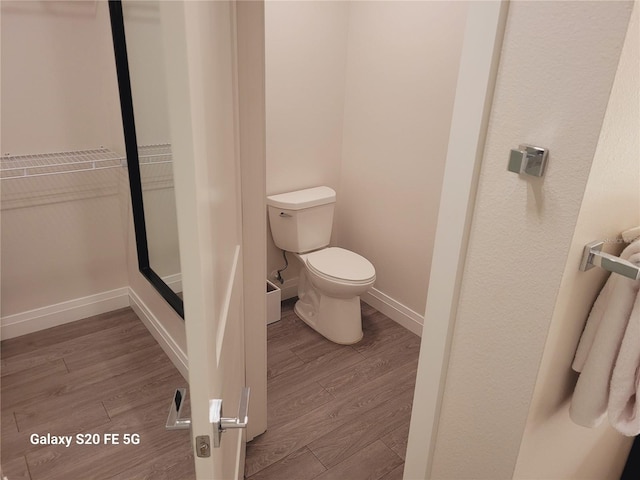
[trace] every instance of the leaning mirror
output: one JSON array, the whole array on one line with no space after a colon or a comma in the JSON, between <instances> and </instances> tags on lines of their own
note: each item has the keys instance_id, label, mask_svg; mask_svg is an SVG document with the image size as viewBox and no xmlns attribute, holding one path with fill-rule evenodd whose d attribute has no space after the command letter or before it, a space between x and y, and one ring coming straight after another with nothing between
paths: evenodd
<instances>
[{"instance_id":1,"label":"leaning mirror","mask_svg":"<svg viewBox=\"0 0 640 480\"><path fill-rule=\"evenodd\" d=\"M174 309L184 319L175 199L173 184L173 167L170 140L167 98L160 19L159 1L127 1L111 0L109 4L122 116L139 270Z\"/></svg>"}]
</instances>

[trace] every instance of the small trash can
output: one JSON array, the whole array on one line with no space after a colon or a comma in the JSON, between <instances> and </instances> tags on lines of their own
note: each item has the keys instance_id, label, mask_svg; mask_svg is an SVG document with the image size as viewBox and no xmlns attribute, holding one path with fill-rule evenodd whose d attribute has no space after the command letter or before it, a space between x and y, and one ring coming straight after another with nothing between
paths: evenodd
<instances>
[{"instance_id":1,"label":"small trash can","mask_svg":"<svg viewBox=\"0 0 640 480\"><path fill-rule=\"evenodd\" d=\"M271 281L267 280L266 290L267 300L267 324L270 324L280 320L281 318L281 289Z\"/></svg>"}]
</instances>

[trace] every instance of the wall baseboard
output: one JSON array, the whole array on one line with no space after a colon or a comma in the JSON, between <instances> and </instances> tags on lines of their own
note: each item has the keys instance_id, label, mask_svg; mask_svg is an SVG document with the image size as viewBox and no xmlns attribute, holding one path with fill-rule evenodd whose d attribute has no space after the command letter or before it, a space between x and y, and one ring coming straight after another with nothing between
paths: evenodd
<instances>
[{"instance_id":1,"label":"wall baseboard","mask_svg":"<svg viewBox=\"0 0 640 480\"><path fill-rule=\"evenodd\" d=\"M283 285L276 284L281 290L281 300L285 300L298 296L298 277L285 280Z\"/></svg>"},{"instance_id":2,"label":"wall baseboard","mask_svg":"<svg viewBox=\"0 0 640 480\"><path fill-rule=\"evenodd\" d=\"M373 287L361 297L361 300L376 309L416 335L421 336L424 321L424 317L387 295Z\"/></svg>"},{"instance_id":3,"label":"wall baseboard","mask_svg":"<svg viewBox=\"0 0 640 480\"><path fill-rule=\"evenodd\" d=\"M149 331L159 344L165 353L180 372L184 378L188 380L188 358L186 354L180 347L147 306L133 290L129 289L130 306L145 325Z\"/></svg>"},{"instance_id":4,"label":"wall baseboard","mask_svg":"<svg viewBox=\"0 0 640 480\"><path fill-rule=\"evenodd\" d=\"M28 311L2 317L0 321L1 325L0 337L4 340L24 335L49 328L83 319L129 306L129 287L124 287L112 290Z\"/></svg>"}]
</instances>

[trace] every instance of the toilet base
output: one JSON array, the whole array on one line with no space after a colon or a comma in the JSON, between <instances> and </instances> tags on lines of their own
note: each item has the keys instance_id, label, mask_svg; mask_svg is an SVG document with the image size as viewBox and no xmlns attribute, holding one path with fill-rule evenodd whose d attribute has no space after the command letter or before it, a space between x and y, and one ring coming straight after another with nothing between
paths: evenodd
<instances>
[{"instance_id":1,"label":"toilet base","mask_svg":"<svg viewBox=\"0 0 640 480\"><path fill-rule=\"evenodd\" d=\"M316 331L334 343L348 345L358 343L363 337L360 303L360 296L348 299L338 299L324 296L320 296L317 309L313 308L312 304L299 300L295 304L294 311L299 318Z\"/></svg>"}]
</instances>

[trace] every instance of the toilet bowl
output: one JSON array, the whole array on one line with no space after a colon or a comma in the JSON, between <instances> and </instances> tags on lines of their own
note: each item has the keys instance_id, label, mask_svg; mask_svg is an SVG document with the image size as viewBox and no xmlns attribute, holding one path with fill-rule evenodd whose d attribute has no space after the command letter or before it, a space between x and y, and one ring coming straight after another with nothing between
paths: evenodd
<instances>
[{"instance_id":1,"label":"toilet bowl","mask_svg":"<svg viewBox=\"0 0 640 480\"><path fill-rule=\"evenodd\" d=\"M302 265L299 278L298 291L298 300L294 308L295 313L306 323L331 341L341 344L353 344L361 340L363 335L360 308L360 296L370 289L375 281L375 269L367 259L349 250L335 247L331 247L304 254L296 254Z\"/></svg>"},{"instance_id":2,"label":"toilet bowl","mask_svg":"<svg viewBox=\"0 0 640 480\"><path fill-rule=\"evenodd\" d=\"M267 197L269 220L275 245L285 251L295 254L301 265L298 287L298 300L294 308L295 313L308 325L333 342L343 344L352 344L361 340L363 334L360 307L360 296L373 286L376 278L375 268L367 259L356 253L339 247L329 247L336 196L332 188L321 186Z\"/></svg>"}]
</instances>

